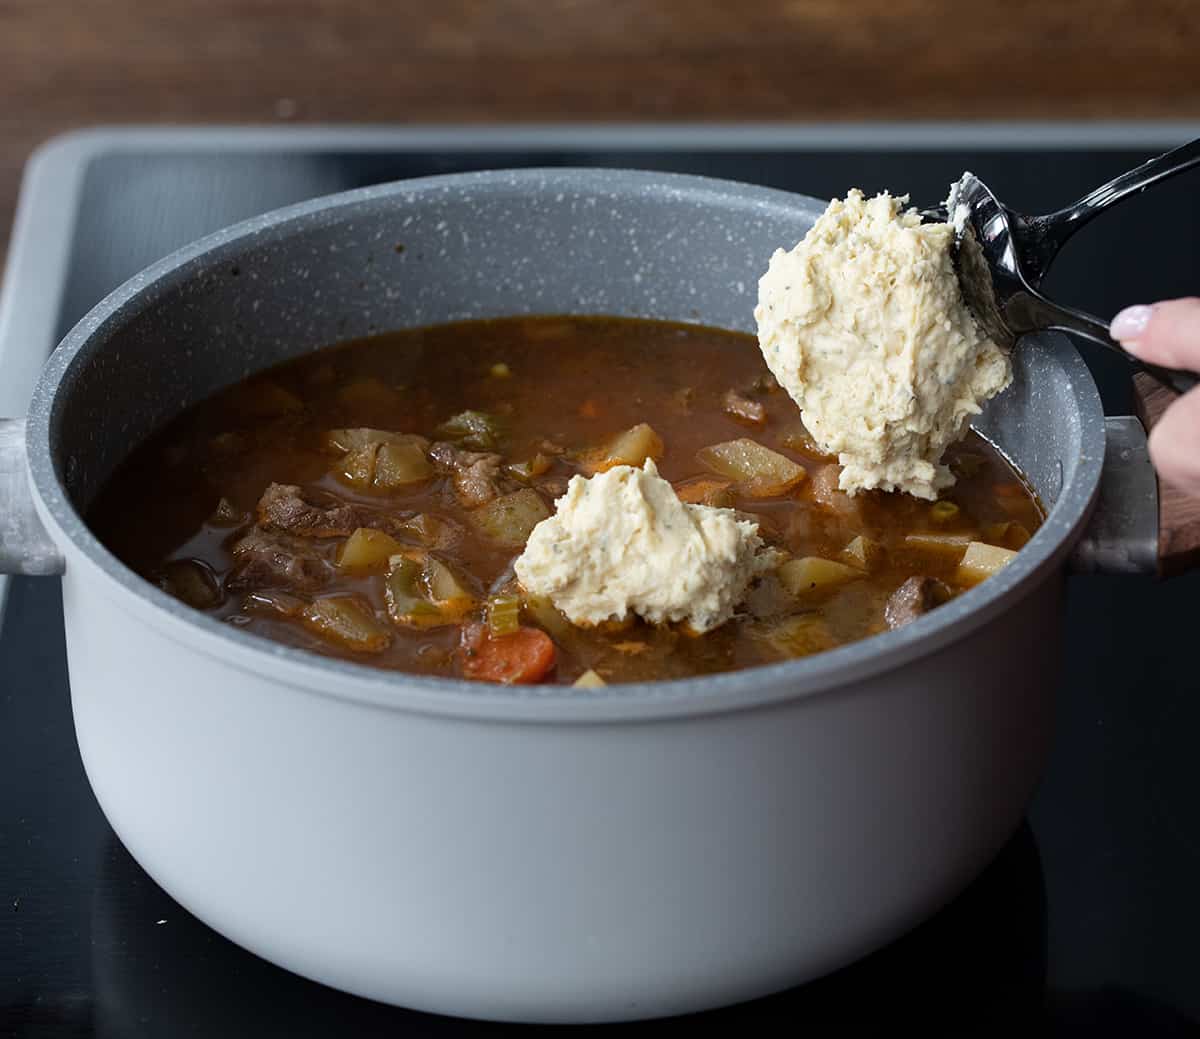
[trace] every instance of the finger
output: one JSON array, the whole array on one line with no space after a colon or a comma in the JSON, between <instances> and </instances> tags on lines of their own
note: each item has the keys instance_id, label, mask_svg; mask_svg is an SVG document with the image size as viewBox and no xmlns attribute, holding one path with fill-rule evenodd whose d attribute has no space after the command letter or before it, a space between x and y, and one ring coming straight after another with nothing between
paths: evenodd
<instances>
[{"instance_id":1,"label":"finger","mask_svg":"<svg viewBox=\"0 0 1200 1039\"><path fill-rule=\"evenodd\" d=\"M1200 371L1200 298L1192 297L1124 308L1113 320L1109 332L1129 352L1142 360L1165 366Z\"/></svg>"},{"instance_id":2,"label":"finger","mask_svg":"<svg viewBox=\"0 0 1200 1039\"><path fill-rule=\"evenodd\" d=\"M1152 461L1162 478L1191 495L1200 496L1200 386L1171 404L1154 427L1149 438L1149 447Z\"/></svg>"}]
</instances>

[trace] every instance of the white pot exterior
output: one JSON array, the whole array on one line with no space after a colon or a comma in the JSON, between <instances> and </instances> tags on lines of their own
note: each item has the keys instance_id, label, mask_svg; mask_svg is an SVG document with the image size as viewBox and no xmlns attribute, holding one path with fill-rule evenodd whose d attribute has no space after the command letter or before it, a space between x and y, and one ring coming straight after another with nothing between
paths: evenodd
<instances>
[{"instance_id":1,"label":"white pot exterior","mask_svg":"<svg viewBox=\"0 0 1200 1039\"><path fill-rule=\"evenodd\" d=\"M105 814L136 860L181 904L229 938L290 970L363 996L440 1013L519 1021L594 1022L683 1013L751 998L816 977L889 941L954 896L993 856L1021 819L1047 752L1059 641L1061 578L1053 573L1017 607L956 643L899 669L830 692L761 707L698 716L579 724L448 717L351 702L273 679L189 646L185 628L170 633L127 611L83 566L69 562L63 591L75 724L87 773Z\"/></svg>"}]
</instances>

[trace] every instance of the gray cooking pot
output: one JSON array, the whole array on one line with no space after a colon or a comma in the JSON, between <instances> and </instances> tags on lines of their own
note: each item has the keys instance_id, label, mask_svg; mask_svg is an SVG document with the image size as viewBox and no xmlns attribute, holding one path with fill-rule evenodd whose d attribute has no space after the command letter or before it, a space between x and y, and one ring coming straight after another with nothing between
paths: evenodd
<instances>
[{"instance_id":1,"label":"gray cooking pot","mask_svg":"<svg viewBox=\"0 0 1200 1039\"><path fill-rule=\"evenodd\" d=\"M371 998L444 1013L525 1021L606 1021L695 1011L789 987L868 953L939 908L976 875L1019 824L1047 753L1061 642L1063 574L1100 490L1107 431L1096 391L1081 360L1064 338L1046 335L1017 352L1015 383L976 424L1020 466L1052 509L1044 527L1001 574L905 628L811 658L721 676L595 689L509 688L369 670L271 643L188 609L127 570L89 531L81 514L126 451L188 404L267 366L371 331L513 313L603 313L674 319L750 331L757 280L774 248L798 241L824 206L814 199L708 179L622 171L533 171L472 174L397 183L322 199L249 221L183 249L127 282L79 322L46 365L26 421L0 425L0 570L61 574L75 724L90 782L113 828L144 868L187 909L236 942L293 971ZM1104 512L1108 528L1087 542L1086 560L1127 569L1153 563L1154 485L1137 423L1116 420L1109 433L1123 440L1113 478L1128 481L1139 508Z\"/></svg>"}]
</instances>

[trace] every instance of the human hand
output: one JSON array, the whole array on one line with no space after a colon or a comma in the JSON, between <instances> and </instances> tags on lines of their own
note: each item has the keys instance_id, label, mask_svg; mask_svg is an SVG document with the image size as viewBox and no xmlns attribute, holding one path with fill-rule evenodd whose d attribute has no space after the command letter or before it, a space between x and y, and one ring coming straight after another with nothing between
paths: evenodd
<instances>
[{"instance_id":1,"label":"human hand","mask_svg":"<svg viewBox=\"0 0 1200 1039\"><path fill-rule=\"evenodd\" d=\"M1200 298L1191 297L1128 307L1119 312L1111 323L1110 334L1131 354L1150 363L1200 372ZM1150 455L1156 469L1163 478L1191 495L1200 496L1200 386L1173 402L1153 428L1149 438Z\"/></svg>"}]
</instances>

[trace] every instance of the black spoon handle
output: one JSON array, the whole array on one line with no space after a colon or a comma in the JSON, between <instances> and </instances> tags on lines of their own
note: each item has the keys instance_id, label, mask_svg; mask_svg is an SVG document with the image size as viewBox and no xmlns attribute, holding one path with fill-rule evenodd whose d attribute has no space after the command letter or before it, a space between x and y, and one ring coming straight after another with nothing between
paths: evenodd
<instances>
[{"instance_id":1,"label":"black spoon handle","mask_svg":"<svg viewBox=\"0 0 1200 1039\"><path fill-rule=\"evenodd\" d=\"M1036 283L1041 280L1054 257L1071 235L1106 209L1168 178L1200 164L1200 137L1173 150L1156 157L1098 187L1071 205L1052 213L1038 216L1013 215L1017 217L1016 233L1025 267Z\"/></svg>"},{"instance_id":2,"label":"black spoon handle","mask_svg":"<svg viewBox=\"0 0 1200 1039\"><path fill-rule=\"evenodd\" d=\"M1057 304L1038 294L1020 293L1020 304L1015 297L1007 306L1011 309L1015 305L1020 312L1017 327L1057 330L1078 335L1117 352L1138 369L1145 372L1177 393L1186 393L1200 382L1200 376L1193 372L1160 366L1144 362L1131 354L1109 335L1108 325L1087 313Z\"/></svg>"}]
</instances>

